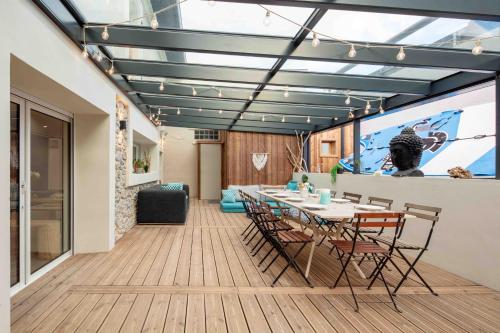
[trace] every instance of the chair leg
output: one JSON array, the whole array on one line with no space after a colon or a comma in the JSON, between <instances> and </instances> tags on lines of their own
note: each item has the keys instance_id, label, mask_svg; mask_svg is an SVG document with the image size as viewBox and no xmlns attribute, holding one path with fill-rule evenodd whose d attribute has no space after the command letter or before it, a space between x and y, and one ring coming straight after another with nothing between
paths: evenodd
<instances>
[{"instance_id":1,"label":"chair leg","mask_svg":"<svg viewBox=\"0 0 500 333\"><path fill-rule=\"evenodd\" d=\"M274 287L275 284L290 266L295 266L295 268L299 271L310 287L312 287L312 285L308 279L302 271L298 267L295 262L295 259L300 253L308 243L303 243L303 244L295 254L292 258L285 252L287 251L282 251L282 253L287 260L287 264L283 269L276 277L270 286Z\"/></svg>"},{"instance_id":2,"label":"chair leg","mask_svg":"<svg viewBox=\"0 0 500 333\"><path fill-rule=\"evenodd\" d=\"M245 236L243 239L243 241L245 241L256 227L255 223L253 223L253 226Z\"/></svg>"},{"instance_id":3,"label":"chair leg","mask_svg":"<svg viewBox=\"0 0 500 333\"><path fill-rule=\"evenodd\" d=\"M252 252L259 246L263 239L264 241L265 237L263 234L262 236L258 241L253 247L250 252Z\"/></svg>"},{"instance_id":4,"label":"chair leg","mask_svg":"<svg viewBox=\"0 0 500 333\"><path fill-rule=\"evenodd\" d=\"M249 245L251 241L255 238L260 231L258 228L257 229L251 238L247 241L246 245Z\"/></svg>"},{"instance_id":5,"label":"chair leg","mask_svg":"<svg viewBox=\"0 0 500 333\"><path fill-rule=\"evenodd\" d=\"M341 277L345 271L350 259L351 255L349 255L347 261L346 260L345 264L341 258L340 253L337 248L335 248L342 266L342 269L333 286L331 286L331 288L335 288L340 280Z\"/></svg>"},{"instance_id":6,"label":"chair leg","mask_svg":"<svg viewBox=\"0 0 500 333\"><path fill-rule=\"evenodd\" d=\"M262 273L266 272L269 267L276 261L279 256L283 253L284 249L288 244L285 244L285 246L283 246L279 249L277 254L271 261L262 272L264 272Z\"/></svg>"},{"instance_id":7,"label":"chair leg","mask_svg":"<svg viewBox=\"0 0 500 333\"><path fill-rule=\"evenodd\" d=\"M273 244L271 244L271 248L267 253L261 260L258 265L259 268L261 265L265 260L272 252L275 248L274 248Z\"/></svg>"},{"instance_id":8,"label":"chair leg","mask_svg":"<svg viewBox=\"0 0 500 333\"><path fill-rule=\"evenodd\" d=\"M387 259L383 260L382 265L380 269L380 275L385 287L390 298L396 311L401 313L401 312L397 306L394 298L392 294L389 289L388 285L383 274L382 270L386 264L388 260Z\"/></svg>"},{"instance_id":9,"label":"chair leg","mask_svg":"<svg viewBox=\"0 0 500 333\"><path fill-rule=\"evenodd\" d=\"M245 229L241 234L240 236L242 236L250 229L252 225L254 225L252 221Z\"/></svg>"},{"instance_id":10,"label":"chair leg","mask_svg":"<svg viewBox=\"0 0 500 333\"><path fill-rule=\"evenodd\" d=\"M337 285L342 275L344 274L348 283L354 302L355 306L354 308L355 312L359 312L359 306L353 289L347 271L347 266L349 265L352 254L349 254L345 262L346 263L342 263L343 267L341 272L338 277L333 287L330 288L335 288ZM336 249L339 256L340 258L340 254L338 250L339 249Z\"/></svg>"},{"instance_id":11,"label":"chair leg","mask_svg":"<svg viewBox=\"0 0 500 333\"><path fill-rule=\"evenodd\" d=\"M253 257L257 255L257 254L264 246L268 241L269 243L269 240L268 239L264 239L264 243L263 241L262 244L254 251L252 255Z\"/></svg>"},{"instance_id":12,"label":"chair leg","mask_svg":"<svg viewBox=\"0 0 500 333\"><path fill-rule=\"evenodd\" d=\"M407 271L403 276L401 280L392 293L396 294L396 293L408 277L411 271L413 271L426 287L433 295L438 296L438 295L431 287L423 278L418 272L415 268L415 266L424 252L424 250L422 250L412 263L398 250L398 252L405 261L409 266L409 267Z\"/></svg>"}]
</instances>

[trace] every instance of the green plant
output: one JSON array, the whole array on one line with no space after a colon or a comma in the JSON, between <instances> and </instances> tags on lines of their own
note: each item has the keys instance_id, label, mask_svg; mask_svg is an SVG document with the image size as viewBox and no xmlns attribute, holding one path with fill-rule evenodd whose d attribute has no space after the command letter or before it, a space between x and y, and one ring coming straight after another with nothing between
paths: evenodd
<instances>
[{"instance_id":1,"label":"green plant","mask_svg":"<svg viewBox=\"0 0 500 333\"><path fill-rule=\"evenodd\" d=\"M134 172L138 172L138 170L144 167L144 163L142 159L135 159L133 162L133 164Z\"/></svg>"},{"instance_id":2,"label":"green plant","mask_svg":"<svg viewBox=\"0 0 500 333\"><path fill-rule=\"evenodd\" d=\"M308 177L306 174L303 174L301 180L302 178L302 183L307 183L309 178Z\"/></svg>"},{"instance_id":3,"label":"green plant","mask_svg":"<svg viewBox=\"0 0 500 333\"><path fill-rule=\"evenodd\" d=\"M338 162L335 166L334 165L330 171L332 185L336 183L337 175L339 170L343 170L343 168L341 164L339 163Z\"/></svg>"}]
</instances>

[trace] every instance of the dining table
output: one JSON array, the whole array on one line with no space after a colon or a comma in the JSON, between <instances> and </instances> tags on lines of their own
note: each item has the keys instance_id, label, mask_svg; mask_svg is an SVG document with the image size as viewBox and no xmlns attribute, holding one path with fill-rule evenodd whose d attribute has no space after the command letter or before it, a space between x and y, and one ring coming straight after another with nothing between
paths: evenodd
<instances>
[{"instance_id":1,"label":"dining table","mask_svg":"<svg viewBox=\"0 0 500 333\"><path fill-rule=\"evenodd\" d=\"M281 211L281 216L283 220L290 220L300 225L302 231L311 230L315 240L322 239L317 243L312 241L305 272L305 276L308 277L316 245L322 244L325 238L336 239L342 239L343 230L352 220L356 213L364 213L369 212L364 208L368 206L355 204L346 199L331 199L329 204L320 204L320 199L318 194L302 194L297 191L283 190L266 190L256 192L259 195L269 199L277 204L273 208ZM366 279L366 276L357 263L352 258L351 263L361 278ZM298 212L298 216L285 215L284 211L294 207ZM379 211L392 212L381 208Z\"/></svg>"}]
</instances>

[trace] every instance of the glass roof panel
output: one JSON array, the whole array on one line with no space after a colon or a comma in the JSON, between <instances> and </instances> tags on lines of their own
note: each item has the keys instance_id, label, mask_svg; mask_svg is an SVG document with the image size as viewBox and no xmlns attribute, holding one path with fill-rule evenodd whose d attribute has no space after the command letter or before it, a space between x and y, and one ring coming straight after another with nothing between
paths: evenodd
<instances>
[{"instance_id":1,"label":"glass roof panel","mask_svg":"<svg viewBox=\"0 0 500 333\"><path fill-rule=\"evenodd\" d=\"M347 65L343 63L305 60L300 60L288 59L282 68L284 70L288 70L305 72L328 73L334 74L337 73L343 73L355 75L386 76L390 77L411 79L432 80L436 80L448 76L457 72L457 71L437 69L417 68L413 68L373 65Z\"/></svg>"},{"instance_id":2,"label":"glass roof panel","mask_svg":"<svg viewBox=\"0 0 500 333\"><path fill-rule=\"evenodd\" d=\"M299 92L305 92L329 94L344 95L348 92L347 90L329 89L314 88L304 87L290 87L270 85L266 85L266 90L270 90L283 91L287 88L290 92L294 91ZM362 96L385 97L390 97L396 95L392 93L373 92L359 91L349 91L349 94L354 95Z\"/></svg>"},{"instance_id":3,"label":"glass roof panel","mask_svg":"<svg viewBox=\"0 0 500 333\"><path fill-rule=\"evenodd\" d=\"M263 21L266 13L265 9L255 4L216 2L213 6L210 1L200 0L188 0L179 5L157 15L159 26L165 28L179 28L195 30L262 35L268 35L294 37L299 30L299 26L275 16L271 17L270 25L264 25ZM158 5L159 1L147 0L140 1L120 0L71 0L88 22L99 23L115 23L122 22L146 15L151 15L145 18L125 23L126 24L149 26L151 19L153 11L158 11L166 7ZM266 6L271 10L300 24L304 24L314 9L279 6Z\"/></svg>"},{"instance_id":4,"label":"glass roof panel","mask_svg":"<svg viewBox=\"0 0 500 333\"><path fill-rule=\"evenodd\" d=\"M169 61L179 63L199 64L236 67L254 68L263 69L269 69L273 66L277 59L278 58L272 58L230 55L204 53L163 51L157 50L135 48L123 47L107 47L113 58L120 58L140 60L165 61Z\"/></svg>"}]
</instances>

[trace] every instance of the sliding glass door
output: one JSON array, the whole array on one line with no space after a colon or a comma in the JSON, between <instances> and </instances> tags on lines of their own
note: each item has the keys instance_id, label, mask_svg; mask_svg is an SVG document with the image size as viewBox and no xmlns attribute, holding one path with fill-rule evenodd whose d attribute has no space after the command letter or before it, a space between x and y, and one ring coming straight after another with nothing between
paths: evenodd
<instances>
[{"instance_id":1,"label":"sliding glass door","mask_svg":"<svg viewBox=\"0 0 500 333\"><path fill-rule=\"evenodd\" d=\"M71 123L68 117L39 105L15 96L11 96L11 211L11 285L20 288L52 267L56 261L71 250Z\"/></svg>"}]
</instances>

